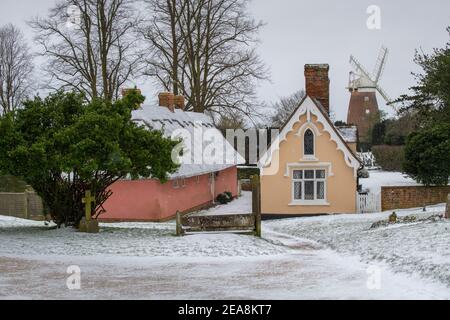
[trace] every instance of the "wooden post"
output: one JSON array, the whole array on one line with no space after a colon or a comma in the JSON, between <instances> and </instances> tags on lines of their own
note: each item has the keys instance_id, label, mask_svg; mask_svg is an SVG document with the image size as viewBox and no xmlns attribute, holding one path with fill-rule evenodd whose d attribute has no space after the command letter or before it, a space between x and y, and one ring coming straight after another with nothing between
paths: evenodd
<instances>
[{"instance_id":1,"label":"wooden post","mask_svg":"<svg viewBox=\"0 0 450 320\"><path fill-rule=\"evenodd\" d=\"M260 189L260 185L259 176L255 175L254 174L251 178L252 182L252 210L255 217L255 236L260 237L261 237L261 208Z\"/></svg>"},{"instance_id":2,"label":"wooden post","mask_svg":"<svg viewBox=\"0 0 450 320\"><path fill-rule=\"evenodd\" d=\"M450 194L448 194L446 207L445 218L450 219Z\"/></svg>"},{"instance_id":3,"label":"wooden post","mask_svg":"<svg viewBox=\"0 0 450 320\"><path fill-rule=\"evenodd\" d=\"M181 220L181 215L179 211L177 211L176 216L176 235L178 236L182 236L183 234L183 230Z\"/></svg>"},{"instance_id":4,"label":"wooden post","mask_svg":"<svg viewBox=\"0 0 450 320\"><path fill-rule=\"evenodd\" d=\"M241 197L242 195L242 180L238 180L238 197Z\"/></svg>"},{"instance_id":5,"label":"wooden post","mask_svg":"<svg viewBox=\"0 0 450 320\"><path fill-rule=\"evenodd\" d=\"M29 219L28 202L28 194L26 190L25 189L24 196L24 211L25 211L24 213L25 219Z\"/></svg>"}]
</instances>

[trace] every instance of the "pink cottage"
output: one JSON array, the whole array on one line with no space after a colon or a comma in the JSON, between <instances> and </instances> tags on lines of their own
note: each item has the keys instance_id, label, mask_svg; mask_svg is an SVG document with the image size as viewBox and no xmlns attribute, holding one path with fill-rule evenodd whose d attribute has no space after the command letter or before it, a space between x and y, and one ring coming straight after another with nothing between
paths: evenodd
<instances>
[{"instance_id":1,"label":"pink cottage","mask_svg":"<svg viewBox=\"0 0 450 320\"><path fill-rule=\"evenodd\" d=\"M174 218L177 211L187 213L209 206L214 203L218 194L228 191L236 196L238 191L237 180L237 165L244 162L214 125L211 118L202 113L188 112L184 111L184 98L168 93L164 93L159 96L159 106L144 106L132 113L133 121L154 130L162 130L165 136L170 137L176 131L187 133L190 138L183 137L184 145L192 150L201 146L205 148L217 147L212 144L223 150L233 150L228 155L228 159L216 163L209 161L200 163L192 158L191 164L182 164L176 173L171 175L168 182L163 184L154 179L126 180L121 180L115 183L111 187L113 194L104 204L105 212L100 216L99 221L164 221ZM199 135L198 132L207 132L208 136L215 136L211 139L203 138L206 134Z\"/></svg>"}]
</instances>

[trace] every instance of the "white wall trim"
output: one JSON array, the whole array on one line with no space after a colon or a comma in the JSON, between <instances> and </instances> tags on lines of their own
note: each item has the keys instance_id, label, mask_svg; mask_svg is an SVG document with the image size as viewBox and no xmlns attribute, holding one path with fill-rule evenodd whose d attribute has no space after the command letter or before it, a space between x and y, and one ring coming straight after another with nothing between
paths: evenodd
<instances>
[{"instance_id":1,"label":"white wall trim","mask_svg":"<svg viewBox=\"0 0 450 320\"><path fill-rule=\"evenodd\" d=\"M304 132L308 129L311 129L313 132L315 136L321 136L321 133L315 124L310 120L309 120L303 124L299 129L296 134L298 136L303 137Z\"/></svg>"},{"instance_id":2,"label":"white wall trim","mask_svg":"<svg viewBox=\"0 0 450 320\"><path fill-rule=\"evenodd\" d=\"M332 163L328 162L308 163L303 163L297 162L299 163L287 163L286 166L285 177L290 177L291 175L291 170L295 170L296 168L301 169L309 168L314 169L326 169L327 171L327 177L333 177L334 175L333 171L332 170Z\"/></svg>"},{"instance_id":3,"label":"white wall trim","mask_svg":"<svg viewBox=\"0 0 450 320\"><path fill-rule=\"evenodd\" d=\"M287 205L289 206L330 206L330 203L327 202L322 200L299 200L297 201L292 201L292 202Z\"/></svg>"}]
</instances>

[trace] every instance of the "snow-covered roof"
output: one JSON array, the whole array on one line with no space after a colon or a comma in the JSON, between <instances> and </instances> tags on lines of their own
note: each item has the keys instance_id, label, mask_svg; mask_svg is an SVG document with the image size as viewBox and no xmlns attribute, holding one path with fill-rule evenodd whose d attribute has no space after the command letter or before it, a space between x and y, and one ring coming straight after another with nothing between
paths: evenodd
<instances>
[{"instance_id":1,"label":"snow-covered roof","mask_svg":"<svg viewBox=\"0 0 450 320\"><path fill-rule=\"evenodd\" d=\"M357 127L355 126L339 126L337 127L336 127L343 138L345 142L350 143L356 143L357 141Z\"/></svg>"},{"instance_id":2,"label":"snow-covered roof","mask_svg":"<svg viewBox=\"0 0 450 320\"><path fill-rule=\"evenodd\" d=\"M183 139L185 154L190 150L189 155L184 157L189 161L183 161L176 173L172 174L169 178L186 178L223 170L236 165L245 163L245 159L242 158L228 142L220 131L214 125L211 117L203 113L189 112L177 109L172 112L166 107L143 105L140 109L133 111L132 116L133 121L154 130L162 130L165 137L172 137L177 136ZM223 151L223 155L217 155L212 149ZM196 153L201 146L202 154Z\"/></svg>"}]
</instances>

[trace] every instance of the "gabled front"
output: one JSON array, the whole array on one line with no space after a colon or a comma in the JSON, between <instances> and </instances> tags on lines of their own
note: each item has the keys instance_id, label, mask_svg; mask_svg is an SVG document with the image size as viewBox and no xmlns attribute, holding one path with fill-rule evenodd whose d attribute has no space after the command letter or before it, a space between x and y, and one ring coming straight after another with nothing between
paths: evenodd
<instances>
[{"instance_id":1,"label":"gabled front","mask_svg":"<svg viewBox=\"0 0 450 320\"><path fill-rule=\"evenodd\" d=\"M278 138L272 144L260 161L261 175L261 197L262 212L267 215L299 215L345 213L355 213L356 206L357 172L361 165L359 160L349 147L331 122L326 113L322 110L319 102L307 96L301 103L282 129Z\"/></svg>"}]
</instances>

